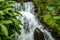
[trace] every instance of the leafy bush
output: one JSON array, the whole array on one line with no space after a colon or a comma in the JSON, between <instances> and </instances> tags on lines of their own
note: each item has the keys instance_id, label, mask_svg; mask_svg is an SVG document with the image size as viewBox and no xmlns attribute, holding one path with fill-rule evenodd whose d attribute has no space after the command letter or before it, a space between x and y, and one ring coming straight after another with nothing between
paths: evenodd
<instances>
[{"instance_id":1,"label":"leafy bush","mask_svg":"<svg viewBox=\"0 0 60 40\"><path fill-rule=\"evenodd\" d=\"M21 15L18 11L14 6L15 1L2 0L0 0L0 40L13 40L14 36L15 36L15 32L18 32L16 33L20 34L20 28L21 30L20 25L22 25L21 22L22 21L20 21L15 17L20 15L21 17Z\"/></svg>"},{"instance_id":2,"label":"leafy bush","mask_svg":"<svg viewBox=\"0 0 60 40\"><path fill-rule=\"evenodd\" d=\"M38 9L37 8L38 13L37 11L38 15L39 18L40 16L40 20L42 17L44 22L45 23L51 27L56 29L59 35L60 35L60 0L33 0L33 1L37 7Z\"/></svg>"}]
</instances>

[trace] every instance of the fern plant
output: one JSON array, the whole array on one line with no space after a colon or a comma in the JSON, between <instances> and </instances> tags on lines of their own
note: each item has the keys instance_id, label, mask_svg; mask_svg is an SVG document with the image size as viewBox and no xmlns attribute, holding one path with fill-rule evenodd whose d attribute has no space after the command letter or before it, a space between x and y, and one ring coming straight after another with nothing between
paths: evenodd
<instances>
[{"instance_id":1,"label":"fern plant","mask_svg":"<svg viewBox=\"0 0 60 40\"><path fill-rule=\"evenodd\" d=\"M15 32L18 32L16 33L20 34L20 28L21 30L20 26L21 24L22 26L21 21L20 21L15 17L20 15L21 17L21 15L18 11L14 6L15 1L11 1L11 0L10 1L6 0L0 0L0 40L13 40L14 36L15 36Z\"/></svg>"}]
</instances>

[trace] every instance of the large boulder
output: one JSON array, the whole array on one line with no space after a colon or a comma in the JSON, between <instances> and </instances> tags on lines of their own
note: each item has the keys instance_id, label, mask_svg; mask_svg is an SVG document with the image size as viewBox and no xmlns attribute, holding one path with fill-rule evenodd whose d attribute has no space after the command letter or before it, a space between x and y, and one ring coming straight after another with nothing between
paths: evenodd
<instances>
[{"instance_id":1,"label":"large boulder","mask_svg":"<svg viewBox=\"0 0 60 40\"><path fill-rule=\"evenodd\" d=\"M36 28L34 32L34 40L44 40L44 36L41 30L37 28Z\"/></svg>"}]
</instances>

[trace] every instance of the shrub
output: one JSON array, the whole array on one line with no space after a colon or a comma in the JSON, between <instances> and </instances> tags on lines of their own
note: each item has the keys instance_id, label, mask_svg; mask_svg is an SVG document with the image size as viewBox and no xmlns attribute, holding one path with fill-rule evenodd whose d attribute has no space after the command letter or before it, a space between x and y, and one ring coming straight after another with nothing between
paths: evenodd
<instances>
[{"instance_id":1,"label":"shrub","mask_svg":"<svg viewBox=\"0 0 60 40\"><path fill-rule=\"evenodd\" d=\"M20 34L20 28L21 30L20 26L21 24L22 26L21 21L20 21L15 17L20 15L21 17L21 15L18 11L14 6L15 1L11 1L11 0L10 1L6 0L0 0L0 40L13 40L14 36L15 36L15 32L18 32L16 33Z\"/></svg>"}]
</instances>

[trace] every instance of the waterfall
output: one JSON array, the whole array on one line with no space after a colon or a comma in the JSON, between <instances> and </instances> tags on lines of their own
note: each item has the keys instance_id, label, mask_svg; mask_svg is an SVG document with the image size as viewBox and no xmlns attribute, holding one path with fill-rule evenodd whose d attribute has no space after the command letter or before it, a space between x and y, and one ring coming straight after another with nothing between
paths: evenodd
<instances>
[{"instance_id":1,"label":"waterfall","mask_svg":"<svg viewBox=\"0 0 60 40\"><path fill-rule=\"evenodd\" d=\"M16 40L34 40L34 35L33 35L35 28L38 28L43 32L44 36L44 40L55 40L51 35L46 29L43 29L44 27L38 20L35 14L35 11L33 2L24 2L22 6L20 3L16 3L15 5L18 10L20 10L20 13L24 16L20 17L16 17L19 19L19 21L20 19L23 24L23 26L21 26L22 31L21 29L21 35L18 35L18 33L15 39Z\"/></svg>"}]
</instances>

